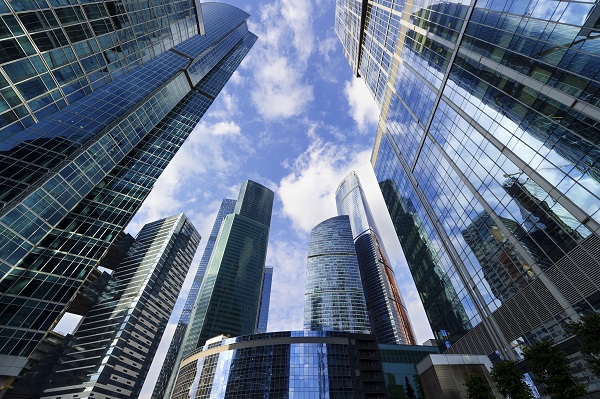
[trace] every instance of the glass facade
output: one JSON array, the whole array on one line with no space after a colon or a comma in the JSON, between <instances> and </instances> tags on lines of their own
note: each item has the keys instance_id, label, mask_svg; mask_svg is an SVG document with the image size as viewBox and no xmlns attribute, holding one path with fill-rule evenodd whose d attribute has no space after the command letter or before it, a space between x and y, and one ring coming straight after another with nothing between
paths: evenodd
<instances>
[{"instance_id":1,"label":"glass facade","mask_svg":"<svg viewBox=\"0 0 600 399\"><path fill-rule=\"evenodd\" d=\"M233 212L236 201L231 199L223 199L219 209L198 268L191 286L178 323L176 328L152 394L152 399L161 399L170 396L174 381L173 369L177 367L182 358L182 346L188 327L191 314L198 295L204 274L214 247L221 224L225 216Z\"/></svg>"},{"instance_id":2,"label":"glass facade","mask_svg":"<svg viewBox=\"0 0 600 399\"><path fill-rule=\"evenodd\" d=\"M361 278L371 330L379 343L414 344L415 340L405 304L397 287L393 271L386 252L380 240L370 209L356 173L353 171L341 182L336 192L336 204L339 215L349 215L350 224L359 266Z\"/></svg>"},{"instance_id":3,"label":"glass facade","mask_svg":"<svg viewBox=\"0 0 600 399\"><path fill-rule=\"evenodd\" d=\"M306 274L304 321L305 330L322 331L341 331L361 333L370 333L370 327L360 274L358 262L349 218L346 214L325 220L313 228L310 233Z\"/></svg>"},{"instance_id":4,"label":"glass facade","mask_svg":"<svg viewBox=\"0 0 600 399\"><path fill-rule=\"evenodd\" d=\"M226 339L222 336L209 340L204 347L183 360L172 399L202 398L297 398L310 399L387 398L377 346L372 335L331 332L300 331L259 334Z\"/></svg>"},{"instance_id":5,"label":"glass facade","mask_svg":"<svg viewBox=\"0 0 600 399\"><path fill-rule=\"evenodd\" d=\"M258 321L271 215L274 195L271 190L255 182L247 180L242 185L233 213L224 217L215 244L189 323L188 331L183 344L183 356L187 356L193 351L203 346L207 339L221 334L238 335L255 333Z\"/></svg>"},{"instance_id":6,"label":"glass facade","mask_svg":"<svg viewBox=\"0 0 600 399\"><path fill-rule=\"evenodd\" d=\"M266 266L264 271L263 282L261 293L261 300L260 305L258 322L256 330L257 333L264 333L267 331L268 323L271 289L273 276L273 272L274 268L271 266Z\"/></svg>"},{"instance_id":7,"label":"glass facade","mask_svg":"<svg viewBox=\"0 0 600 399\"><path fill-rule=\"evenodd\" d=\"M145 225L112 276L105 273L98 279L104 280L105 286L96 302L82 321L57 365L47 376L47 381L42 398L55 399L66 396L90 397L117 398L138 396L151 363L200 240L200 236L187 218L181 214Z\"/></svg>"},{"instance_id":8,"label":"glass facade","mask_svg":"<svg viewBox=\"0 0 600 399\"><path fill-rule=\"evenodd\" d=\"M398 345L380 344L378 346L389 399L403 399L407 398L407 390L412 388L417 397L424 397L421 387L420 380L416 365L422 361L429 355L439 353L439 348L432 346L410 345Z\"/></svg>"},{"instance_id":9,"label":"glass facade","mask_svg":"<svg viewBox=\"0 0 600 399\"><path fill-rule=\"evenodd\" d=\"M2 60L0 78L2 98L20 99L23 112L8 110L23 117L3 125L1 132L0 179L0 365L23 365L37 343L51 326L118 234L129 221L162 172L256 40L245 24L249 15L234 7L217 3L207 3L202 9L203 19L199 25L194 2L92 2L81 5L52 0L47 2L0 2L1 55L13 48L27 56L21 57L11 53ZM10 69L33 71L25 66L16 68L14 61L44 65L33 69L37 75L26 81L56 99L50 114L38 113L11 75ZM62 87L49 62L65 62L59 68L85 68L83 58L87 51L100 62L107 62L99 71L103 84L95 88L98 75L80 73L80 91ZM59 48L44 50L35 44L36 26L54 26L51 17L58 18L58 30L67 36L67 43ZM105 25L113 28L109 33L96 34L90 17L94 7ZM73 29L85 31L85 40L70 38L67 27L77 25ZM113 40L113 56L104 45L104 40ZM27 25L23 21L37 19L44 23ZM41 100L45 95L31 94L31 101ZM56 83L56 97L51 89L51 80ZM47 29L42 35L51 35Z\"/></svg>"},{"instance_id":10,"label":"glass facade","mask_svg":"<svg viewBox=\"0 0 600 399\"><path fill-rule=\"evenodd\" d=\"M394 222L437 339L445 342L449 352L489 354L497 352L503 357L519 359L519 347L547 337L559 341L570 339L564 321L577 319L581 313L600 310L600 255L595 248L600 246L600 181L598 173L600 104L600 51L594 40L600 34L600 9L595 1L563 2L493 0L477 1L364 1L360 6L360 43L348 45L349 37L344 24L348 10L356 7L355 1L337 0L336 30L345 46L359 51L346 51L354 71L364 79L382 112L371 160ZM593 390L597 378L582 372L578 378ZM430 299L434 285L444 290L439 303ZM576 361L577 349L567 353ZM408 245L420 240L419 250Z\"/></svg>"}]
</instances>

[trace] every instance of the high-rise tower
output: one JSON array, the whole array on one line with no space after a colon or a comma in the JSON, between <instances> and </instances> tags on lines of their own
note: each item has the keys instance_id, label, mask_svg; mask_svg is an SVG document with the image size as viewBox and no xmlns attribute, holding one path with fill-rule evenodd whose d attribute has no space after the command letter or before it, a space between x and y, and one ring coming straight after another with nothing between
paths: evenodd
<instances>
[{"instance_id":1,"label":"high-rise tower","mask_svg":"<svg viewBox=\"0 0 600 399\"><path fill-rule=\"evenodd\" d=\"M41 398L56 399L62 397L90 397L117 398L138 396L178 295L201 238L185 215L181 214L146 224L141 230L127 254L111 276L106 275L105 288L80 325L56 368L47 375L48 380Z\"/></svg>"},{"instance_id":2,"label":"high-rise tower","mask_svg":"<svg viewBox=\"0 0 600 399\"><path fill-rule=\"evenodd\" d=\"M342 331L360 333L370 333L370 326L356 252L349 218L346 214L325 220L313 228L310 233L306 274L306 279L304 313L304 329L316 331Z\"/></svg>"},{"instance_id":3,"label":"high-rise tower","mask_svg":"<svg viewBox=\"0 0 600 399\"><path fill-rule=\"evenodd\" d=\"M83 4L53 0L49 2L0 2L0 17L3 28L0 37L0 122L2 142L0 146L0 323L0 365L4 375L0 377L0 387L19 373L37 344L50 328L148 194L154 183L256 40L246 25L248 14L232 6L216 3L203 4L190 0L87 1Z\"/></svg>"},{"instance_id":4,"label":"high-rise tower","mask_svg":"<svg viewBox=\"0 0 600 399\"><path fill-rule=\"evenodd\" d=\"M271 216L274 194L270 189L248 179L242 185L233 213L226 216L223 220L189 324L188 332L183 345L183 356L187 356L191 352L198 348L202 348L207 339L223 334L235 336L255 333L257 327Z\"/></svg>"},{"instance_id":5,"label":"high-rise tower","mask_svg":"<svg viewBox=\"0 0 600 399\"><path fill-rule=\"evenodd\" d=\"M481 1L414 2L395 0L389 2L337 0L335 27L354 72L363 79L382 110L372 160L377 178L389 192L384 196L389 209L397 210L397 199L410 206L411 217L429 246L428 251L408 257L415 281L439 281L453 284L444 292L458 295L456 299L443 301L446 311L428 299L429 291L422 285L419 290L437 338L447 344L449 353L499 354L506 358L518 359L521 346L550 337L567 349L578 345L564 328L566 321L578 319L578 313L600 310L600 252L600 141L600 53L594 40L599 34L600 8L597 2ZM413 251L402 220L393 221L405 251ZM442 313L458 316L464 311L468 322L452 318L438 317ZM581 381L596 381L586 370L577 375ZM435 267L425 267L419 262L435 263ZM404 218L408 209L395 214Z\"/></svg>"},{"instance_id":6,"label":"high-rise tower","mask_svg":"<svg viewBox=\"0 0 600 399\"><path fill-rule=\"evenodd\" d=\"M199 266L191 286L179 320L163 363L152 394L152 398L161 399L170 393L174 382L173 369L178 367L182 357L182 347L183 341L188 329L191 314L198 295L205 272L216 242L217 236L222 222L226 215L233 213L236 201L231 199L223 199L219 209L209 237L207 241Z\"/></svg>"},{"instance_id":7,"label":"high-rise tower","mask_svg":"<svg viewBox=\"0 0 600 399\"><path fill-rule=\"evenodd\" d=\"M352 171L340 184L336 192L336 204L339 215L349 215L353 238L355 245L367 309L372 332L380 343L415 344L415 339L406 308L396 284L395 278L384 247L379 238L370 209L356 173Z\"/></svg>"}]
</instances>

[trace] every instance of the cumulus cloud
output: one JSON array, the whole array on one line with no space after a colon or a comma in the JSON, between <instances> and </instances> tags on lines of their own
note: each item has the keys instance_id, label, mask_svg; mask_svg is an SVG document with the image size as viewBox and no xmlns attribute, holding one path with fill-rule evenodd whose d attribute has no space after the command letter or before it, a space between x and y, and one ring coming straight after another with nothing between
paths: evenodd
<instances>
[{"instance_id":1,"label":"cumulus cloud","mask_svg":"<svg viewBox=\"0 0 600 399\"><path fill-rule=\"evenodd\" d=\"M359 152L351 152L349 148L324 141L317 136L309 146L307 150L298 157L291 166L292 172L286 176L280 181L278 193L282 202L284 215L291 219L294 227L299 231L308 232L317 224L326 219L336 215L335 198L335 191L344 175L350 171L353 166L368 159L371 151L366 149Z\"/></svg>"},{"instance_id":2,"label":"cumulus cloud","mask_svg":"<svg viewBox=\"0 0 600 399\"><path fill-rule=\"evenodd\" d=\"M374 128L378 121L379 115L379 110L376 103L363 80L355 77L352 80L345 83L344 93L348 102L349 108L348 113L356 123L359 131L364 132L371 128Z\"/></svg>"},{"instance_id":3,"label":"cumulus cloud","mask_svg":"<svg viewBox=\"0 0 600 399\"><path fill-rule=\"evenodd\" d=\"M252 50L247 62L241 66L248 69L254 74L254 84L251 88L251 98L254 105L262 117L268 120L287 118L300 114L313 99L313 87L306 83L304 77L307 71L307 60L313 52L315 40L312 25L312 5L310 0L284 0L264 5L259 15L253 17L249 23L250 29L258 35L259 39Z\"/></svg>"},{"instance_id":4,"label":"cumulus cloud","mask_svg":"<svg viewBox=\"0 0 600 399\"><path fill-rule=\"evenodd\" d=\"M256 85L251 92L251 96L253 103L259 112L265 119L272 120L294 116L300 114L313 98L313 94L312 87L301 82L301 76L303 72L286 57L269 54L265 65L255 70L255 79Z\"/></svg>"}]
</instances>

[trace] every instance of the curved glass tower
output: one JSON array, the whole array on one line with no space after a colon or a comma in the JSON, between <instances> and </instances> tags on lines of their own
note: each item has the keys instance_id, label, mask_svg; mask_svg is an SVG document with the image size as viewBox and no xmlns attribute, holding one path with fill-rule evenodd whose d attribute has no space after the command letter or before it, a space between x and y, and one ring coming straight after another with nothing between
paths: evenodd
<instances>
[{"instance_id":1,"label":"curved glass tower","mask_svg":"<svg viewBox=\"0 0 600 399\"><path fill-rule=\"evenodd\" d=\"M322 331L341 331L365 333L370 333L370 326L365 302L356 252L349 218L346 214L325 220L313 228L310 234L306 278L304 320L304 326L305 330Z\"/></svg>"},{"instance_id":2,"label":"curved glass tower","mask_svg":"<svg viewBox=\"0 0 600 399\"><path fill-rule=\"evenodd\" d=\"M132 218L158 178L257 39L247 28L248 14L232 6L218 3L204 3L190 0L74 1L47 1L0 2L0 98L0 338L0 389L7 387L29 361L36 346L66 308L117 236Z\"/></svg>"},{"instance_id":3,"label":"curved glass tower","mask_svg":"<svg viewBox=\"0 0 600 399\"><path fill-rule=\"evenodd\" d=\"M376 335L378 343L415 344L415 339L406 308L396 284L394 274L383 246L378 236L373 218L358 177L353 170L340 184L336 192L336 204L339 215L349 215L353 239L355 244L371 330Z\"/></svg>"}]
</instances>

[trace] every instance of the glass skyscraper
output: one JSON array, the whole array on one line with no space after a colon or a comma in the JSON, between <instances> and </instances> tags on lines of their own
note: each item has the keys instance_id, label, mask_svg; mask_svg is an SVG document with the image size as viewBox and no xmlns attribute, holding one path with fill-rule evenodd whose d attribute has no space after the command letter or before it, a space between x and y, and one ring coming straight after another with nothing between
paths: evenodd
<instances>
[{"instance_id":1,"label":"glass skyscraper","mask_svg":"<svg viewBox=\"0 0 600 399\"><path fill-rule=\"evenodd\" d=\"M415 344L415 338L405 305L396 284L394 274L384 247L380 240L370 209L356 173L352 170L340 184L336 192L336 202L338 215L348 215L356 251L367 310L372 333L377 337L378 343L401 344Z\"/></svg>"},{"instance_id":2,"label":"glass skyscraper","mask_svg":"<svg viewBox=\"0 0 600 399\"><path fill-rule=\"evenodd\" d=\"M214 247L221 224L226 215L233 213L236 201L231 199L223 199L219 209L209 237L207 241L199 266L191 286L179 320L153 391L152 398L161 399L166 395L167 399L173 387L174 380L173 369L177 368L182 358L182 346L185 335L188 329L190 317L199 292L204 275Z\"/></svg>"},{"instance_id":3,"label":"glass skyscraper","mask_svg":"<svg viewBox=\"0 0 600 399\"><path fill-rule=\"evenodd\" d=\"M0 345L1 387L19 373L38 342L51 327L117 235L130 220L162 172L257 39L247 28L248 14L232 6L216 3L205 3L201 11L199 1L183 0L87 1L83 4L60 0L43 1L0 1L0 267Z\"/></svg>"},{"instance_id":4,"label":"glass skyscraper","mask_svg":"<svg viewBox=\"0 0 600 399\"><path fill-rule=\"evenodd\" d=\"M271 215L274 195L271 190L251 180L246 180L242 186L233 212L223 219L215 244L189 323L188 331L183 344L183 357L187 356L193 351L204 346L207 339L223 334L235 336L255 333L258 321ZM178 373L176 367L172 373Z\"/></svg>"},{"instance_id":5,"label":"glass skyscraper","mask_svg":"<svg viewBox=\"0 0 600 399\"><path fill-rule=\"evenodd\" d=\"M563 2L491 0L473 1L377 1L337 0L335 28L354 73L363 78L382 111L371 160L437 339L445 343L450 353L500 354L504 358L519 359L520 347L541 339L560 341L573 361L578 357L575 341L565 329L566 321L578 319L580 313L600 310L600 177L599 173L600 137L600 51L595 40L600 33L600 8L596 2ZM597 379L584 370L577 377L588 383ZM420 248L410 247L419 233ZM430 294L442 297L440 301L430 300ZM438 286L437 295L430 290Z\"/></svg>"},{"instance_id":6,"label":"glass skyscraper","mask_svg":"<svg viewBox=\"0 0 600 399\"><path fill-rule=\"evenodd\" d=\"M270 266L266 266L265 268L261 293L261 299L259 313L258 322L256 330L257 333L263 333L267 331L269 315L270 300L272 283L274 267Z\"/></svg>"},{"instance_id":7,"label":"glass skyscraper","mask_svg":"<svg viewBox=\"0 0 600 399\"><path fill-rule=\"evenodd\" d=\"M188 219L181 214L146 224L140 231L125 257L111 276L106 273L98 279L104 280L105 286L96 302L82 321L57 365L48 375L42 398L55 399L66 396L115 398L139 396L145 378L200 240L200 236Z\"/></svg>"},{"instance_id":8,"label":"glass skyscraper","mask_svg":"<svg viewBox=\"0 0 600 399\"><path fill-rule=\"evenodd\" d=\"M304 329L316 331L341 331L361 333L370 333L370 326L360 274L358 261L350 224L350 219L346 214L325 220L313 228L310 233L306 274L304 314Z\"/></svg>"}]
</instances>

